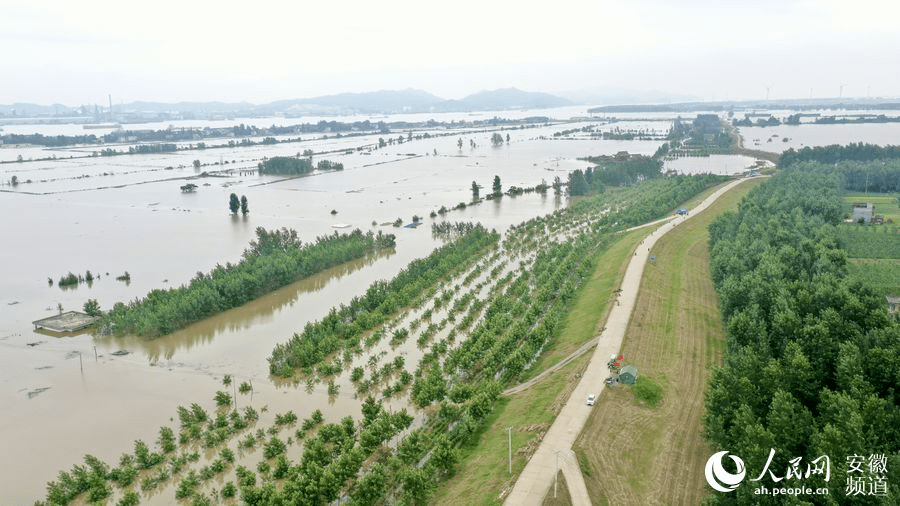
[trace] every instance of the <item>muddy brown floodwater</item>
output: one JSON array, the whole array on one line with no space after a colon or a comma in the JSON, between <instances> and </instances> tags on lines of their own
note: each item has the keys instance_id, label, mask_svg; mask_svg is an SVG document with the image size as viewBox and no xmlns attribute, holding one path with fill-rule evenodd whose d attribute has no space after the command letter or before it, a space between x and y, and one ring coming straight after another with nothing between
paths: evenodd
<instances>
[{"instance_id":1,"label":"muddy brown floodwater","mask_svg":"<svg viewBox=\"0 0 900 506\"><path fill-rule=\"evenodd\" d=\"M377 279L389 279L412 260L426 256L441 243L430 236L430 212L471 200L472 180L489 189L496 174L504 186L533 186L587 165L576 157L623 151L654 153L660 141L551 140L555 131L590 124L584 121L511 131L509 145L491 147L489 130L407 142L372 151L355 149L377 143L378 135L324 139L312 136L302 142L240 149L225 148L142 156L86 157L94 147L57 149L21 148L26 162L0 164L0 181L18 176L19 186L0 185L0 281L0 399L1 489L5 504L29 504L44 496L46 483L90 453L115 466L121 453L132 452L135 439L153 443L161 426L177 427L177 406L197 402L210 410L225 373L254 385L253 397L238 395L238 407L247 402L274 412L295 411L301 419L318 407L331 422L347 415L359 417L359 402L349 387L330 399L322 384L307 392L304 386L273 382L266 359L274 346L339 304L347 303ZM79 310L88 299L97 299L102 309L140 297L155 288L176 287L219 263L236 262L257 228L293 227L305 241L336 232L337 224L397 234L397 248L344 264L160 339L149 341L129 337L57 336L35 332L30 322L66 310ZM498 231L566 205L566 199L532 194L472 206L435 219L478 221ZM344 163L345 171L287 180L253 173L261 157L296 154L306 149L334 152L320 157ZM83 274L89 270L96 278L93 283L62 290L56 282L67 273ZM231 216L226 206L231 192L248 196L249 216ZM378 225L401 218L407 224L414 214L424 218L425 225L415 229ZM217 176L192 179L200 188L187 195L179 187L202 171L224 171ZM17 148L3 147L0 160L16 159ZM128 271L130 284L114 279ZM200 172L192 168L195 158L204 164ZM466 142L463 150L456 148L460 136ZM26 161L56 156L56 160Z\"/></svg>"}]
</instances>

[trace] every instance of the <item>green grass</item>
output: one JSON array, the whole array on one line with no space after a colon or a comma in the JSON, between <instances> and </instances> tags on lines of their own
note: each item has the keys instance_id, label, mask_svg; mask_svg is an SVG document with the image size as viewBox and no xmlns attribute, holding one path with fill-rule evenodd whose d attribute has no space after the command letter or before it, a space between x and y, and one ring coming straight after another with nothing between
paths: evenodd
<instances>
[{"instance_id":1,"label":"green grass","mask_svg":"<svg viewBox=\"0 0 900 506\"><path fill-rule=\"evenodd\" d=\"M900 262L892 260L879 260L857 260L849 262L848 268L851 278L858 280L870 287L878 293L882 295L896 295L900 294Z\"/></svg>"},{"instance_id":2,"label":"green grass","mask_svg":"<svg viewBox=\"0 0 900 506\"><path fill-rule=\"evenodd\" d=\"M587 455L582 448L575 449L580 469L583 475L588 477L592 476L592 467Z\"/></svg>"},{"instance_id":3,"label":"green grass","mask_svg":"<svg viewBox=\"0 0 900 506\"><path fill-rule=\"evenodd\" d=\"M635 384L632 388L636 400L640 404L642 403L654 407L658 406L662 399L663 395L663 388L657 381L650 377L645 375L639 375Z\"/></svg>"},{"instance_id":4,"label":"green grass","mask_svg":"<svg viewBox=\"0 0 900 506\"><path fill-rule=\"evenodd\" d=\"M900 229L892 225L873 225L845 224L837 228L838 235L842 240L850 258L891 259L900 259Z\"/></svg>"}]
</instances>

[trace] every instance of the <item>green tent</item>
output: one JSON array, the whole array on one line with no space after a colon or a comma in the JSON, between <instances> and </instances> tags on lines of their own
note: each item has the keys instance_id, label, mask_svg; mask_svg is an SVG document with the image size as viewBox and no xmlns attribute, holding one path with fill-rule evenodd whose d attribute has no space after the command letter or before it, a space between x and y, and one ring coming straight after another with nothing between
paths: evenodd
<instances>
[{"instance_id":1,"label":"green tent","mask_svg":"<svg viewBox=\"0 0 900 506\"><path fill-rule=\"evenodd\" d=\"M638 376L638 372L637 368L633 365L630 364L625 366L620 370L619 375L619 379L621 383L626 384L635 384Z\"/></svg>"}]
</instances>

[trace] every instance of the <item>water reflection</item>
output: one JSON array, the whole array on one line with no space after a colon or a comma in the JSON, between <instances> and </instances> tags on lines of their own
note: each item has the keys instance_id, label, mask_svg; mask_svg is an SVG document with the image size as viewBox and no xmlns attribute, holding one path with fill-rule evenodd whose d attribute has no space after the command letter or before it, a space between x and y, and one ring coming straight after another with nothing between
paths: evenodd
<instances>
[{"instance_id":1,"label":"water reflection","mask_svg":"<svg viewBox=\"0 0 900 506\"><path fill-rule=\"evenodd\" d=\"M139 349L145 352L150 363L155 363L162 359L171 360L179 349L187 350L197 345L212 342L217 335L228 332L233 333L248 329L255 323L269 319L286 307L293 307L302 294L319 291L327 285L361 269L371 266L381 259L387 259L397 252L393 249L385 249L345 263L296 282L246 304L198 322L186 328L166 336L151 341L133 336L100 339L96 342L105 349Z\"/></svg>"}]
</instances>

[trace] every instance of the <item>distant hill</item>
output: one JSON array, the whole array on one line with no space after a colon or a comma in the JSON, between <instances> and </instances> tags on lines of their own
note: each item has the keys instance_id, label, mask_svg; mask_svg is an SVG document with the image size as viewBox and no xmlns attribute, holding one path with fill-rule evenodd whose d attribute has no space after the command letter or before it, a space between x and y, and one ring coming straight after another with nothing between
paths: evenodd
<instances>
[{"instance_id":1,"label":"distant hill","mask_svg":"<svg viewBox=\"0 0 900 506\"><path fill-rule=\"evenodd\" d=\"M478 92L459 100L447 100L418 89L389 90L361 93L346 93L299 99L280 100L263 104L252 104L248 102L189 102L167 103L141 101L113 105L113 116L116 121L125 122L147 119L155 115L170 117L205 117L211 115L228 115L238 117L269 116L279 114L295 117L312 115L420 113L425 112L463 112L557 107L570 104L569 100L545 93L527 92L513 88ZM104 121L109 120L109 109L101 104L74 108L60 105L44 106L29 104L15 104L7 106L0 104L0 118L31 117L46 117L80 115L87 117L99 112Z\"/></svg>"},{"instance_id":2,"label":"distant hill","mask_svg":"<svg viewBox=\"0 0 900 506\"><path fill-rule=\"evenodd\" d=\"M438 106L442 111L453 112L496 110L525 109L558 107L572 104L572 102L564 98L544 93L523 91L515 88L507 88L490 91L483 91L468 96L460 100L449 100L442 103Z\"/></svg>"},{"instance_id":3,"label":"distant hill","mask_svg":"<svg viewBox=\"0 0 900 506\"><path fill-rule=\"evenodd\" d=\"M256 107L257 111L288 111L296 113L344 113L383 114L409 112L469 112L474 111L556 107L571 104L569 100L543 93L527 92L512 88L489 91L483 91L466 97L460 100L446 100L421 90L411 89L396 91L382 91L363 93L346 93L312 98L280 101Z\"/></svg>"},{"instance_id":4,"label":"distant hill","mask_svg":"<svg viewBox=\"0 0 900 506\"><path fill-rule=\"evenodd\" d=\"M419 112L431 110L435 105L445 101L441 98L422 90L407 89L395 91L386 90L362 93L346 93L302 99L284 100L273 102L255 107L259 111L280 111L298 113L338 114L343 113L383 114L407 112Z\"/></svg>"}]
</instances>

